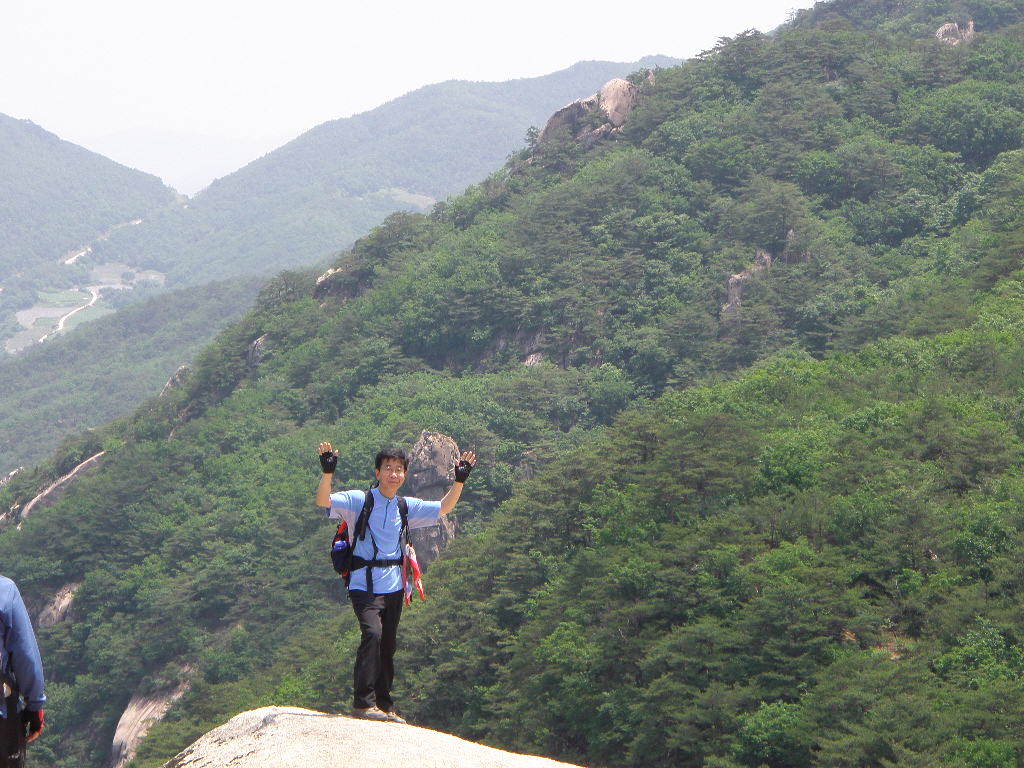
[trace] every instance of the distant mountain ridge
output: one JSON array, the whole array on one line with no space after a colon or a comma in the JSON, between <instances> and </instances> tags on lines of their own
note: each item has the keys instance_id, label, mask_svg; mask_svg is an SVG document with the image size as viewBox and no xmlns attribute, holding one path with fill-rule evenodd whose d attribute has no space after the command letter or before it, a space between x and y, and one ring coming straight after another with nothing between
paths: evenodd
<instances>
[{"instance_id":1,"label":"distant mountain ridge","mask_svg":"<svg viewBox=\"0 0 1024 768\"><path fill-rule=\"evenodd\" d=\"M88 241L117 224L143 216L151 210L172 203L176 194L155 176L131 169L60 138L28 120L21 120L0 114L0 282L13 271L55 260L63 253Z\"/></svg>"},{"instance_id":2,"label":"distant mountain ridge","mask_svg":"<svg viewBox=\"0 0 1024 768\"><path fill-rule=\"evenodd\" d=\"M33 306L41 291L65 289L88 281L89 269L82 264L61 263L63 256L94 241L120 225L148 216L150 212L172 205L177 196L156 177L129 168L62 139L31 122L0 114L0 356L4 339L19 329L14 313Z\"/></svg>"},{"instance_id":3,"label":"distant mountain ridge","mask_svg":"<svg viewBox=\"0 0 1024 768\"><path fill-rule=\"evenodd\" d=\"M97 251L100 258L111 260L131 259L131 263L168 273L168 285L192 284L244 274L264 273L311 263L345 247L391 213L400 210L419 210L484 178L522 145L528 127L541 125L551 113L573 99L592 93L609 79L647 67L668 66L679 60L654 55L634 63L582 62L547 76L495 83L450 81L421 88L362 114L325 123L213 184L184 205L166 208L131 231L120 232Z\"/></svg>"}]
</instances>

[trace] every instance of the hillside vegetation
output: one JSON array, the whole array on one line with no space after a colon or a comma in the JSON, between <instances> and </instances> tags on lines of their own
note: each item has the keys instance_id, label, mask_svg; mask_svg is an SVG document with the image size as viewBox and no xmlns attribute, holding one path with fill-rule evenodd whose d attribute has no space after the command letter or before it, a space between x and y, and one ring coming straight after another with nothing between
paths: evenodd
<instances>
[{"instance_id":1,"label":"hillside vegetation","mask_svg":"<svg viewBox=\"0 0 1024 768\"><path fill-rule=\"evenodd\" d=\"M132 694L171 690L185 677L192 687L142 745L135 766L156 766L234 712L272 703L346 712L357 629L326 557L330 530L313 506L318 440L340 445L339 485L366 486L373 452L384 442L412 443L422 428L445 431L483 457L458 508L461 534L427 576L428 599L403 618L397 692L400 707L413 721L495 745L595 766L793 767L1015 766L1024 761L1024 637L1020 604L1024 449L1024 148L1024 1L891 3L839 0L820 4L771 35L747 32L641 86L642 101L621 135L586 143L567 135L532 142L497 173L425 215L398 213L336 260L337 271L315 291L307 274L284 273L263 287L253 311L205 348L187 385L106 428L66 442L49 463L16 476L0 492L5 507L24 502L55 473L104 447L107 462L60 501L0 535L0 559L37 606L68 584L78 585L70 617L40 632L51 680L53 727L34 755L39 765L103 765L115 723ZM954 46L934 38L938 26L975 19L977 35ZM247 355L254 339L266 336L262 361Z\"/></svg>"},{"instance_id":2,"label":"hillside vegetation","mask_svg":"<svg viewBox=\"0 0 1024 768\"><path fill-rule=\"evenodd\" d=\"M542 77L496 83L452 81L423 87L365 113L325 123L210 186L192 198L187 206L170 206L138 227L121 231L97 249L97 257L117 261L131 257L133 264L167 273L170 284L194 284L246 274L265 274L322 260L349 245L394 211L428 209L433 201L459 192L489 174L520 146L526 129L542 124L552 112L577 97L595 92L604 82L639 67L675 63L666 57L651 57L640 63L584 62Z\"/></svg>"},{"instance_id":3,"label":"hillside vegetation","mask_svg":"<svg viewBox=\"0 0 1024 768\"><path fill-rule=\"evenodd\" d=\"M106 210L88 210L92 217L72 242L94 248L72 265L56 263L70 246L43 253L37 269L21 257L18 276L0 275L0 340L19 329L14 312L32 306L44 286L87 285L90 267L110 259L136 268L158 264L172 286L199 284L197 291L160 296L160 288L150 281L130 290L104 290L100 306L108 310L138 303L129 316L85 323L70 339L0 358L0 391L11 393L0 400L0 475L48 455L57 441L130 412L159 389L178 366L191 360L206 342L250 307L257 285L279 269L321 263L397 209L428 207L431 197L442 198L482 179L517 149L530 125L542 125L552 111L580 95L594 92L610 77L627 73L633 65L607 62L584 62L548 76L498 83L449 82L423 88L354 118L328 122L220 181L186 204L167 197L137 225L118 229L108 240L97 240L99 220L104 231L123 219L107 220ZM110 182L97 164L128 171L23 122L11 120L8 128L17 136L43 136L45 141L13 143L5 160L12 172L0 184L19 204L69 214L63 198L67 179L84 194L93 175L99 192ZM41 232L63 233L63 220L38 220L38 212L23 219ZM25 169L40 166L62 171L61 180ZM666 57L649 57L649 65L672 63ZM31 195L19 181L25 174L32 180ZM15 254L19 243L12 235L7 241Z\"/></svg>"},{"instance_id":4,"label":"hillside vegetation","mask_svg":"<svg viewBox=\"0 0 1024 768\"><path fill-rule=\"evenodd\" d=\"M0 407L0 477L20 466L28 466L53 455L54 445L67 437L102 425L129 412L161 390L170 377L216 336L220 328L242 317L249 309L262 281L251 278L159 293L145 301L130 304L113 313L5 359L0 365L0 389L4 394Z\"/></svg>"},{"instance_id":5,"label":"hillside vegetation","mask_svg":"<svg viewBox=\"0 0 1024 768\"><path fill-rule=\"evenodd\" d=\"M59 260L115 228L173 203L176 196L158 178L120 165L104 157L64 141L32 123L0 114L0 299L0 339L14 330L14 311L32 306L40 290L66 287L85 280L89 272L81 266L61 265Z\"/></svg>"}]
</instances>

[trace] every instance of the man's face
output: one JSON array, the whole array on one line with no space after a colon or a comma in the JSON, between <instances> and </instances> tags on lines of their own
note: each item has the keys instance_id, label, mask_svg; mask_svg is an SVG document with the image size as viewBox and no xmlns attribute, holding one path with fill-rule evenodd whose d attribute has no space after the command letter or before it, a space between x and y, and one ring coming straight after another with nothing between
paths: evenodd
<instances>
[{"instance_id":1,"label":"man's face","mask_svg":"<svg viewBox=\"0 0 1024 768\"><path fill-rule=\"evenodd\" d=\"M376 475L381 492L388 497L395 495L400 487L405 482L406 471L402 461L398 459L386 458L382 462L380 468L376 470Z\"/></svg>"}]
</instances>

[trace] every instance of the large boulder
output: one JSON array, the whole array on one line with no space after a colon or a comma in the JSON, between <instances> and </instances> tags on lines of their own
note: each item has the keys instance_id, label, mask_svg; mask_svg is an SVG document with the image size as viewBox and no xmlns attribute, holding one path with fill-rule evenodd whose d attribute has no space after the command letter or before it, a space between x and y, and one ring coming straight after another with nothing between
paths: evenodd
<instances>
[{"instance_id":1,"label":"large boulder","mask_svg":"<svg viewBox=\"0 0 1024 768\"><path fill-rule=\"evenodd\" d=\"M411 765L421 768L564 768L569 764L545 758L507 752L434 731L409 725L361 720L294 707L265 707L240 714L203 736L165 764L163 768L304 768L349 768L356 763L370 765Z\"/></svg>"},{"instance_id":2,"label":"large boulder","mask_svg":"<svg viewBox=\"0 0 1024 768\"><path fill-rule=\"evenodd\" d=\"M540 141L547 141L566 128L574 139L590 142L621 131L636 106L640 88L630 81L620 78L615 78L607 82L595 95L576 100L555 112L549 119L540 135ZM655 75L649 71L647 81L653 84ZM598 126L594 127L595 115Z\"/></svg>"},{"instance_id":3,"label":"large boulder","mask_svg":"<svg viewBox=\"0 0 1024 768\"><path fill-rule=\"evenodd\" d=\"M409 471L402 494L428 500L440 500L450 487L454 477L455 460L461 453L454 439L442 433L423 431L409 454ZM418 562L424 570L436 558L456 533L457 522L452 515L441 518L440 525L410 530L410 542L416 550Z\"/></svg>"}]
</instances>

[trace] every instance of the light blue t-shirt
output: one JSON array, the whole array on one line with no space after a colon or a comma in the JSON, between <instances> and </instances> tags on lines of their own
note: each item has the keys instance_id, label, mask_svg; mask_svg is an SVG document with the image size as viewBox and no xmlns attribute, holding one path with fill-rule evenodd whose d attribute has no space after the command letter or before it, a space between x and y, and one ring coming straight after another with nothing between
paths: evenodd
<instances>
[{"instance_id":1,"label":"light blue t-shirt","mask_svg":"<svg viewBox=\"0 0 1024 768\"><path fill-rule=\"evenodd\" d=\"M354 542L354 555L369 560L374 559L372 536L378 548L376 560L402 558L400 537L401 517L396 498L387 499L375 487L371 492L374 498L374 505L369 517L368 530L365 538ZM360 490L349 490L331 494L331 507L327 509L327 517L335 519L344 519L348 524L350 535L354 537L355 523L365 500L365 492ZM405 497L408 505L408 525L410 529L432 526L438 523L441 507L441 501L427 501L411 497ZM374 594L387 594L403 590L401 566L390 566L383 568L373 568ZM349 590L366 590L366 567L351 572Z\"/></svg>"}]
</instances>

